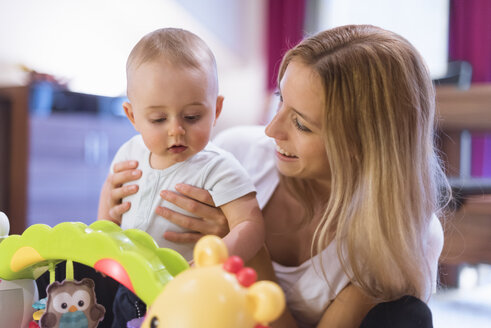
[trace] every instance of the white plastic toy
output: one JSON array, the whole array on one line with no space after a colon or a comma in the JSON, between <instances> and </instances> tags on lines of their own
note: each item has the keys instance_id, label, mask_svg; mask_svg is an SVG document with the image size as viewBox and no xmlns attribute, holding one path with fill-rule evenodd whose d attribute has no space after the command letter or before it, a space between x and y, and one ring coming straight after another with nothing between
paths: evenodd
<instances>
[{"instance_id":1,"label":"white plastic toy","mask_svg":"<svg viewBox=\"0 0 491 328\"><path fill-rule=\"evenodd\" d=\"M32 319L33 311L32 304L38 300L38 293L35 281L30 279L24 279L7 281L0 277L0 327L19 327L19 322L21 328L27 328ZM2 212L0 212L0 243L9 235L9 221L6 215Z\"/></svg>"},{"instance_id":2,"label":"white plastic toy","mask_svg":"<svg viewBox=\"0 0 491 328\"><path fill-rule=\"evenodd\" d=\"M1 212L0 213L0 242L5 238L8 236L10 227L9 221L5 213Z\"/></svg>"}]
</instances>

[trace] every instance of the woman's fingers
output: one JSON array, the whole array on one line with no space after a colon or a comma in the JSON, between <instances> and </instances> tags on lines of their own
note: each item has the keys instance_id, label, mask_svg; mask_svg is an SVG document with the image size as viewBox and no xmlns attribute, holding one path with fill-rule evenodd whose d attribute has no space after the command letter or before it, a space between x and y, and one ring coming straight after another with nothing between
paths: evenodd
<instances>
[{"instance_id":1,"label":"woman's fingers","mask_svg":"<svg viewBox=\"0 0 491 328\"><path fill-rule=\"evenodd\" d=\"M138 161L132 160L127 160L129 161L124 161L116 163L115 164L113 167L113 171L116 173L133 169L136 169L138 166Z\"/></svg>"},{"instance_id":2,"label":"woman's fingers","mask_svg":"<svg viewBox=\"0 0 491 328\"><path fill-rule=\"evenodd\" d=\"M172 210L166 207L157 207L156 212L158 215L183 228L192 231L181 233L168 231L164 233L164 238L176 242L184 243L191 242L196 242L201 236L210 234L224 237L229 231L228 221L220 208L216 208L212 198L208 191L203 189L183 184L179 184L175 186L178 193L170 191L164 190L160 194L163 199L192 214L194 217L189 216Z\"/></svg>"},{"instance_id":3,"label":"woman's fingers","mask_svg":"<svg viewBox=\"0 0 491 328\"><path fill-rule=\"evenodd\" d=\"M196 232L190 232L182 233L170 231L166 231L163 236L167 240L177 243L195 243L204 235Z\"/></svg>"},{"instance_id":4,"label":"woman's fingers","mask_svg":"<svg viewBox=\"0 0 491 328\"><path fill-rule=\"evenodd\" d=\"M116 163L113 167L113 173L109 175L108 180L111 186L115 187L119 187L125 183L136 180L140 178L142 174L141 170L137 169L138 165L138 161L130 160Z\"/></svg>"},{"instance_id":5,"label":"woman's fingers","mask_svg":"<svg viewBox=\"0 0 491 328\"><path fill-rule=\"evenodd\" d=\"M138 185L134 184L130 185L122 185L124 184L138 179L142 176L142 171L138 169L138 162L133 160L119 162L113 165L113 173L109 174L102 188L99 204L98 213L98 218L103 219L107 219L112 221L119 225L121 224L122 215L130 209L131 204L128 202L122 202L122 199L128 196L135 194L138 190Z\"/></svg>"},{"instance_id":6,"label":"woman's fingers","mask_svg":"<svg viewBox=\"0 0 491 328\"><path fill-rule=\"evenodd\" d=\"M177 184L175 187L177 191L186 196L189 198L196 200L200 202L211 206L215 206L215 204L210 194L207 190L195 187L190 185L184 184Z\"/></svg>"},{"instance_id":7,"label":"woman's fingers","mask_svg":"<svg viewBox=\"0 0 491 328\"><path fill-rule=\"evenodd\" d=\"M185 229L205 235L209 234L216 235L220 237L224 237L228 233L229 229L228 224L225 218L218 220L216 219L217 215L215 213L215 219L212 220L208 219L192 217L183 214L172 210L166 207L159 206L156 210L156 213L163 218L168 220L173 223ZM214 210L220 211L218 208ZM217 221L222 222L217 224Z\"/></svg>"},{"instance_id":8,"label":"woman's fingers","mask_svg":"<svg viewBox=\"0 0 491 328\"><path fill-rule=\"evenodd\" d=\"M217 208L213 205L201 202L168 190L164 190L159 193L163 199L168 201L173 204L182 209L193 214L194 216L202 218L206 220L216 221L217 224L223 224L227 222L221 210ZM207 193L209 192L205 191Z\"/></svg>"},{"instance_id":9,"label":"woman's fingers","mask_svg":"<svg viewBox=\"0 0 491 328\"><path fill-rule=\"evenodd\" d=\"M121 219L122 215L130 209L131 205L129 202L123 202L123 203L111 207L109 211L110 218L111 218L113 222L119 225L121 224Z\"/></svg>"},{"instance_id":10,"label":"woman's fingers","mask_svg":"<svg viewBox=\"0 0 491 328\"><path fill-rule=\"evenodd\" d=\"M140 178L142 174L142 171L138 169L133 169L131 170L126 170L117 172L110 174L108 180L110 184L114 187L118 187L124 184L125 183L136 180Z\"/></svg>"},{"instance_id":11,"label":"woman's fingers","mask_svg":"<svg viewBox=\"0 0 491 328\"><path fill-rule=\"evenodd\" d=\"M111 196L112 204L119 204L123 198L127 197L134 194L138 191L139 187L138 185L126 185L121 187L115 188L111 190Z\"/></svg>"}]
</instances>

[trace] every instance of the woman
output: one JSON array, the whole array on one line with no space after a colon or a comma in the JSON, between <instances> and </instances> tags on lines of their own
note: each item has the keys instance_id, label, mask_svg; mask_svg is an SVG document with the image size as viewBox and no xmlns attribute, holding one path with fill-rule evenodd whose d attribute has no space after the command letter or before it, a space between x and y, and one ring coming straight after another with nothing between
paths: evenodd
<instances>
[{"instance_id":1,"label":"woman","mask_svg":"<svg viewBox=\"0 0 491 328\"><path fill-rule=\"evenodd\" d=\"M289 311L273 327L358 327L368 312L376 304L399 299L407 295L427 302L436 285L437 262L443 245L442 227L434 214L440 214L441 190L449 190L434 149L433 137L434 119L434 90L426 66L415 48L400 36L373 26L344 26L319 33L304 40L284 56L278 77L280 102L277 114L266 128L267 139L260 127L244 127L231 129L216 138L216 143L234 154L248 171L255 182L266 225L266 245L275 271L271 278L276 279L285 290ZM182 195L162 191L163 198L199 216L202 220L183 216L164 208L157 209L159 214L177 224L197 232L187 234L165 233L165 238L182 242L196 241L202 234L224 235L226 229L224 216L214 207L206 191L184 185L176 188ZM106 182L112 189L111 203L111 215L116 218L131 205L119 201L124 197L137 191L137 187L120 186L139 177L135 163L126 162L116 165L115 172ZM262 258L259 266L265 267L269 260Z\"/></svg>"}]
</instances>

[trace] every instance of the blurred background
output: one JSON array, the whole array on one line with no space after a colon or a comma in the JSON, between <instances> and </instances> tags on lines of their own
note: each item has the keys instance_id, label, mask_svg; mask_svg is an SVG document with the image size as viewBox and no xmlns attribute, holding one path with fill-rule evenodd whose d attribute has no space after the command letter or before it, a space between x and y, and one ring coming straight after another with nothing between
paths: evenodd
<instances>
[{"instance_id":1,"label":"blurred background","mask_svg":"<svg viewBox=\"0 0 491 328\"><path fill-rule=\"evenodd\" d=\"M136 133L123 115L121 104L125 99L125 61L132 47L146 33L161 27L180 27L190 30L204 39L215 54L218 63L220 91L225 97L224 109L214 133L234 125L267 123L275 111L275 99L272 95L276 85L276 75L283 53L306 35L339 25L369 23L397 32L414 44L426 60L437 89L437 106L439 117L438 139L442 156L456 196L452 211L445 220L446 240L442 259L441 278L442 286L431 302L436 327L470 326L471 321L475 327L491 327L491 276L487 265L491 260L491 141L491 0L150 0L92 0L78 1L56 0L0 0L0 209L9 215L13 233L21 233L27 226L37 223L53 225L63 221L79 221L90 223L96 219L99 193L113 156L120 145Z\"/></svg>"}]
</instances>

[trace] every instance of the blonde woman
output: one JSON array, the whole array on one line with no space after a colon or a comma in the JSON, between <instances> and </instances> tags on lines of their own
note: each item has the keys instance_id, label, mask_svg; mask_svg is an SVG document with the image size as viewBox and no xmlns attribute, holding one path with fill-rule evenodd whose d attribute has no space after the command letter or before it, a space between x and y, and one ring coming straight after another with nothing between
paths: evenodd
<instances>
[{"instance_id":1,"label":"blonde woman","mask_svg":"<svg viewBox=\"0 0 491 328\"><path fill-rule=\"evenodd\" d=\"M385 317L399 313L401 322L416 318L422 327L431 326L431 313L425 305L436 286L437 263L443 244L443 232L438 218L442 196L447 184L434 149L434 90L426 67L420 55L410 43L397 34L373 26L353 25L328 30L305 39L287 53L282 62L278 79L280 103L277 114L266 128L256 127L237 127L224 132L216 138L215 142L235 155L255 182L257 197L265 219L266 245L270 260L261 252L255 262L262 274L278 281L285 291L289 310L273 327L354 327L387 324ZM186 185L177 185L177 193L162 191L163 198L195 214L202 219L191 218L160 207L157 212L180 226L193 228L197 233L178 234L167 232L164 237L177 242L193 241L205 234L225 235L226 221L205 190ZM116 218L131 205L119 200L132 192L121 184L135 179L131 173L140 171L128 162L117 163L108 181L112 188L110 203ZM416 304L412 319L386 305L393 304L407 308L404 304Z\"/></svg>"}]
</instances>

